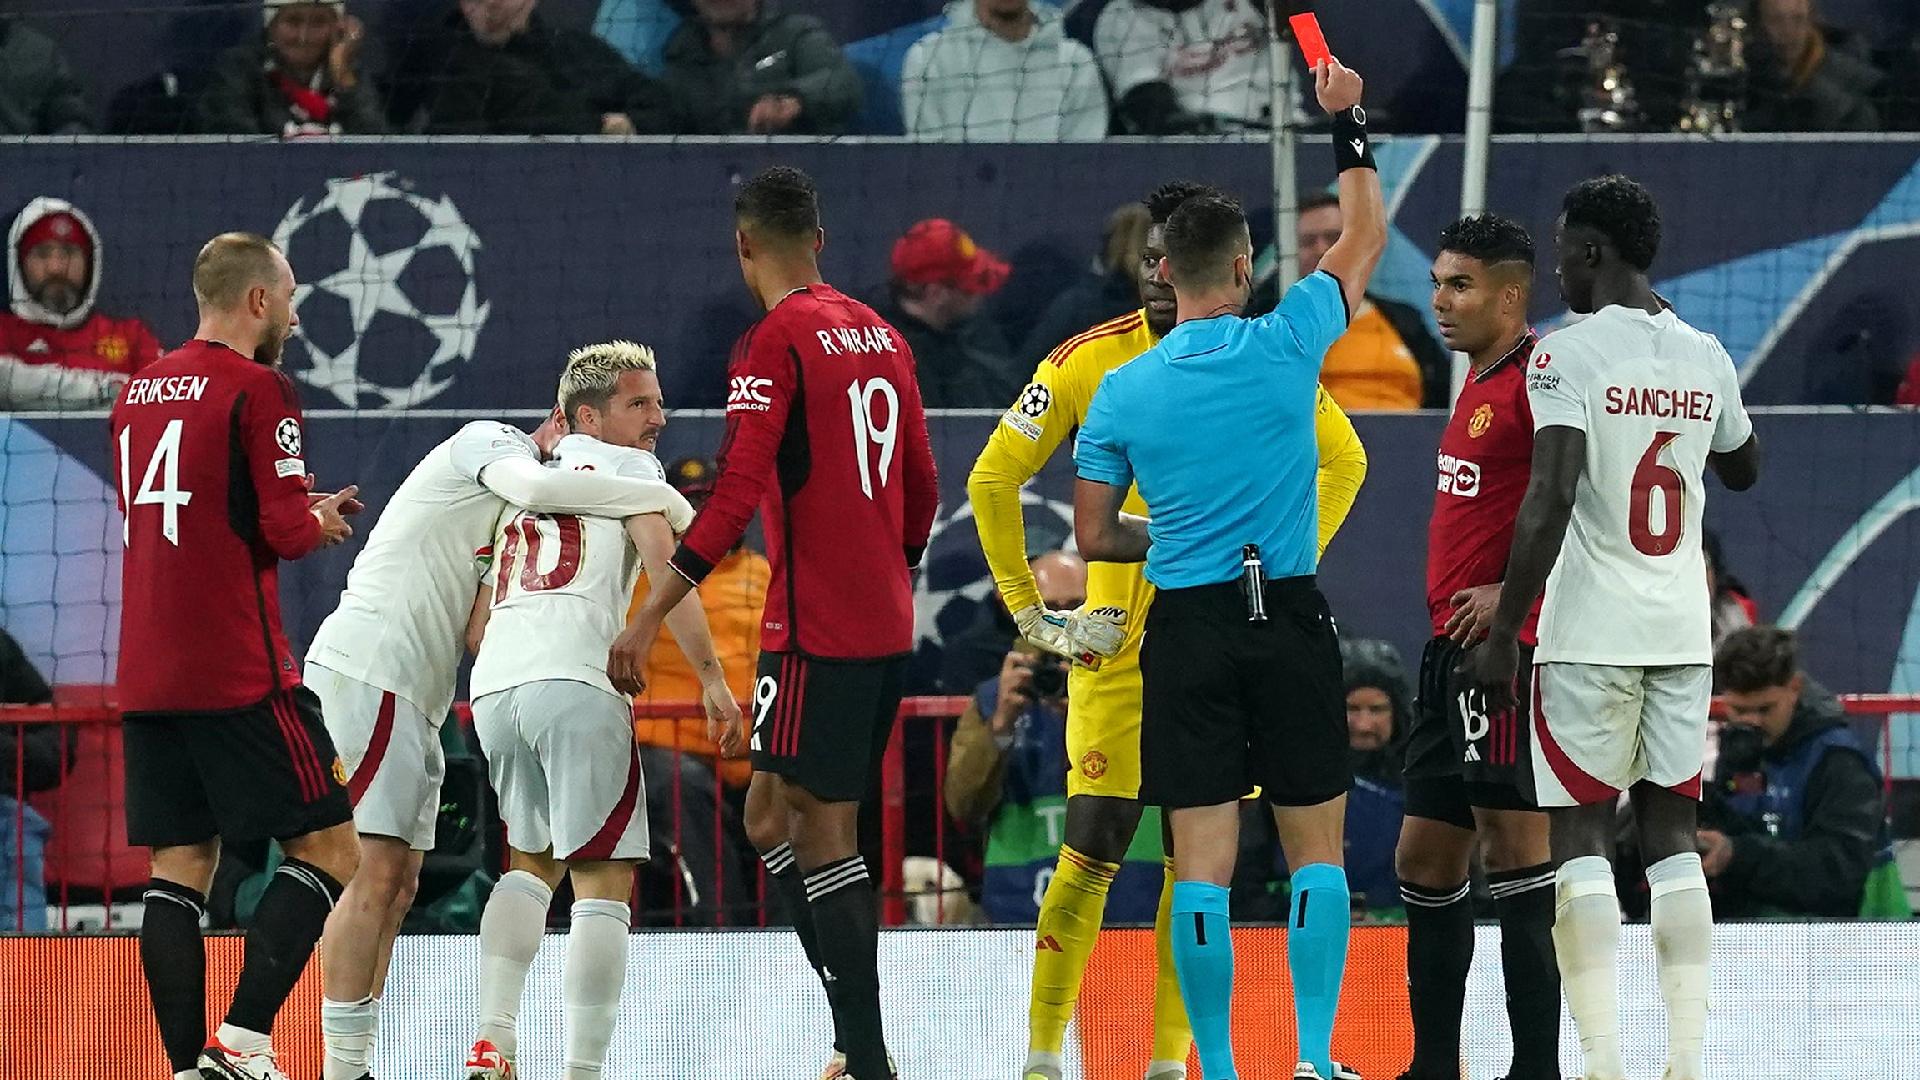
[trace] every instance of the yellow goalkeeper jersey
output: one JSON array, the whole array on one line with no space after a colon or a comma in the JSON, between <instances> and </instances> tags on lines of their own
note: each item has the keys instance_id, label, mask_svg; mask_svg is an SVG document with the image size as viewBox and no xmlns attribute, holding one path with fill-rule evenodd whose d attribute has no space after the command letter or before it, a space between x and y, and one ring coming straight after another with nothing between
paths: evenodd
<instances>
[{"instance_id":1,"label":"yellow goalkeeper jersey","mask_svg":"<svg viewBox=\"0 0 1920 1080\"><path fill-rule=\"evenodd\" d=\"M983 552L1006 605L1015 612L1042 601L1028 564L1020 490L1083 423L1100 379L1112 369L1133 359L1157 343L1142 309L1102 323L1060 344L1037 368L1032 379L995 428L969 476L968 489ZM1364 448L1349 419L1322 387L1317 391L1316 430L1319 453L1318 486L1318 548L1323 552L1350 511L1368 467ZM1127 612L1127 641L1116 660L1123 666L1137 663L1137 646L1153 591L1144 576L1144 565L1095 562L1088 566L1088 608L1115 606ZM1124 502L1123 511L1146 516L1150 511L1134 488Z\"/></svg>"}]
</instances>

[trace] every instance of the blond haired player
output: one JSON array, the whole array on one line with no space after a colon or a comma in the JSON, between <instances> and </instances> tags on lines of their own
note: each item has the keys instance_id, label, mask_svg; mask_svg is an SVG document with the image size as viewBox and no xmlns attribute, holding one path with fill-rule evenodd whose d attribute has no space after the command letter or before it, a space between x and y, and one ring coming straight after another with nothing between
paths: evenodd
<instances>
[{"instance_id":1,"label":"blond haired player","mask_svg":"<svg viewBox=\"0 0 1920 1080\"><path fill-rule=\"evenodd\" d=\"M1174 291L1159 274L1166 222L1181 202L1212 190L1186 181L1163 184L1145 200L1152 219L1140 267L1142 309L1098 325L1060 345L1048 356L994 431L969 477L968 488L983 549L1003 598L1028 642L1074 660L1069 678L1067 819L1059 861L1040 907L1030 1010L1030 1046L1024 1080L1061 1080L1064 1038L1113 880L1139 825L1141 686L1139 647L1145 612L1154 594L1139 564L1090 563L1087 604L1080 612L1056 612L1044 608L1027 561L1019 490L1081 424L1102 376L1150 348L1175 324ZM1350 510L1366 471L1366 454L1350 422L1323 389L1315 411L1319 450L1319 546L1323 550ZM1152 1058L1145 1072L1147 1080L1183 1080L1191 1038L1173 966L1168 931L1172 875L1170 861L1156 922L1158 962ZM1137 492L1131 492L1125 510L1136 515L1148 513Z\"/></svg>"},{"instance_id":2,"label":"blond haired player","mask_svg":"<svg viewBox=\"0 0 1920 1080\"><path fill-rule=\"evenodd\" d=\"M496 885L482 914L478 1033L467 1063L469 1078L506 1080L513 1075L518 1009L556 885L570 874L574 894L564 976L565 1078L600 1078L624 981L633 869L648 853L646 806L628 698L616 691L605 671L606 653L620 630L640 566L662 567L672 555L675 538L665 514L647 513L624 518L534 513L511 507L501 520L491 572L475 601L471 635L483 638L472 674L474 720L507 828L511 868ZM554 467L665 482L653 449L666 420L651 349L618 341L575 350L560 383L560 404L571 431L555 448ZM711 735L725 754L738 750L742 724L696 595L673 607L665 619L700 682Z\"/></svg>"}]
</instances>

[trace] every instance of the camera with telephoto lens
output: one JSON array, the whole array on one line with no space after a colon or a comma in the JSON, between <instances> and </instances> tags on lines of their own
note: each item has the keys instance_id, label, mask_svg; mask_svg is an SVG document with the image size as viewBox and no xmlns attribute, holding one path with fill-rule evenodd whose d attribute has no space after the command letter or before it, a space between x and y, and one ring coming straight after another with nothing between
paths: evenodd
<instances>
[{"instance_id":1,"label":"camera with telephoto lens","mask_svg":"<svg viewBox=\"0 0 1920 1080\"><path fill-rule=\"evenodd\" d=\"M1042 655L1034 658L1031 667L1032 676L1030 685L1034 694L1040 698L1058 698L1066 695L1067 671L1066 662L1057 656Z\"/></svg>"}]
</instances>

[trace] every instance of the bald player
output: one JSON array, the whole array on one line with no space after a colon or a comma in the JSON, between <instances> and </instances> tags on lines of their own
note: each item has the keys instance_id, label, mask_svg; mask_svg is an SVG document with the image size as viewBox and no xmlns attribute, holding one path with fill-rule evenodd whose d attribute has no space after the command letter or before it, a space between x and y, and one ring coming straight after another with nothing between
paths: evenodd
<instances>
[{"instance_id":1,"label":"bald player","mask_svg":"<svg viewBox=\"0 0 1920 1080\"><path fill-rule=\"evenodd\" d=\"M229 233L215 237L198 254L192 275L200 318L194 339L147 368L124 388L111 412L112 453L125 525L118 693L124 717L128 842L152 850L139 950L161 1038L175 1080L282 1080L269 1036L276 1015L305 967L330 911L357 867L359 853L342 766L281 627L277 564L346 540L353 488L310 498L300 407L279 359L295 324L293 271L275 244L255 234ZM199 924L223 840L277 839L286 856L263 893L246 940L244 965L226 1018L210 1040L206 1032L205 954Z\"/></svg>"}]
</instances>

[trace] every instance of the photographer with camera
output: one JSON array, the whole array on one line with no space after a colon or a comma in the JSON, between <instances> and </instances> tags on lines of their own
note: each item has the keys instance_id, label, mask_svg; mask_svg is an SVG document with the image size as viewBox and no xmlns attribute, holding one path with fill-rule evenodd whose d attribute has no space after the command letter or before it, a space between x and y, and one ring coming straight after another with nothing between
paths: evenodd
<instances>
[{"instance_id":1,"label":"photographer with camera","mask_svg":"<svg viewBox=\"0 0 1920 1080\"><path fill-rule=\"evenodd\" d=\"M1054 870L1064 835L1069 764L1066 746L1066 661L1017 640L1004 659L999 674L979 684L953 735L945 779L945 807L955 819L985 832L985 870L981 903L991 922L1033 925ZM1157 812L1149 808L1109 892L1104 918L1111 923L1153 922L1164 875ZM1085 602L1087 565L1076 555L1054 551L1030 560L1039 591L1050 610L1072 610Z\"/></svg>"}]
</instances>

